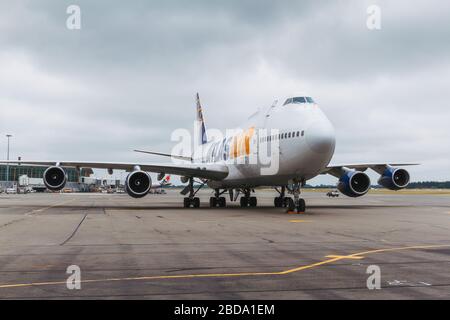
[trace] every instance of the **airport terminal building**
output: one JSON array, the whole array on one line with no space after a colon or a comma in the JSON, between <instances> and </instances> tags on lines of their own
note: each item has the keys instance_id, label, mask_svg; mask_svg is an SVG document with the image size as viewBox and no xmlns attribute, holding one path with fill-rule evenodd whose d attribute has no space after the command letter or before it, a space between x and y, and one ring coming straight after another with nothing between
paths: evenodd
<instances>
[{"instance_id":1,"label":"airport terminal building","mask_svg":"<svg viewBox=\"0 0 450 320\"><path fill-rule=\"evenodd\" d=\"M45 170L47 169L47 167L37 166L15 165L10 165L8 169L8 165L0 165L0 182L18 182L20 176L26 175L30 178L42 178ZM68 179L68 182L78 182L78 174L76 169L67 169L66 171ZM8 175L7 170L10 170Z\"/></svg>"},{"instance_id":2,"label":"airport terminal building","mask_svg":"<svg viewBox=\"0 0 450 320\"><path fill-rule=\"evenodd\" d=\"M44 186L43 179L43 175L47 167L41 166L19 165L11 165L7 166L2 164L0 167L0 188L7 188L15 186L22 184L21 182L21 178L26 177L29 184L34 185L39 185ZM85 187L84 178L87 172L79 171L74 168L66 168L67 180L67 187L80 190Z\"/></svg>"}]
</instances>

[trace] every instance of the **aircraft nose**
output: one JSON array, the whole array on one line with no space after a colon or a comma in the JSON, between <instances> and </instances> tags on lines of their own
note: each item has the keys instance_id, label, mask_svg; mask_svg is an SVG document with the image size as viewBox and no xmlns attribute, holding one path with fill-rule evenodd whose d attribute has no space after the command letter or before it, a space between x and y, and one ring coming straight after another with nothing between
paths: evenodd
<instances>
[{"instance_id":1,"label":"aircraft nose","mask_svg":"<svg viewBox=\"0 0 450 320\"><path fill-rule=\"evenodd\" d=\"M314 122L306 131L306 141L311 150L317 153L324 154L326 153L331 154L334 152L335 144L335 134L334 129L332 125L329 121L321 121L319 122Z\"/></svg>"}]
</instances>

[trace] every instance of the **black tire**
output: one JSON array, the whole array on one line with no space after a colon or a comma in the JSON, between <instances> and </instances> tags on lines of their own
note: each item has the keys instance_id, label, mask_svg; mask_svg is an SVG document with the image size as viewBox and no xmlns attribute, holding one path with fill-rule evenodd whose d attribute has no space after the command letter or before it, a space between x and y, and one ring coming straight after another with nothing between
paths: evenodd
<instances>
[{"instance_id":1,"label":"black tire","mask_svg":"<svg viewBox=\"0 0 450 320\"><path fill-rule=\"evenodd\" d=\"M195 208L199 208L200 206L200 199L198 197L194 197L193 200L193 207Z\"/></svg>"},{"instance_id":2,"label":"black tire","mask_svg":"<svg viewBox=\"0 0 450 320\"><path fill-rule=\"evenodd\" d=\"M292 202L293 204L293 199L288 197L285 197L283 202L282 203L283 207L289 207L290 202Z\"/></svg>"},{"instance_id":3,"label":"black tire","mask_svg":"<svg viewBox=\"0 0 450 320\"><path fill-rule=\"evenodd\" d=\"M220 197L218 203L219 203L219 207L226 207L226 198L224 197Z\"/></svg>"},{"instance_id":4,"label":"black tire","mask_svg":"<svg viewBox=\"0 0 450 320\"><path fill-rule=\"evenodd\" d=\"M291 198L285 198L287 199L286 203L287 202L286 206L288 209L288 211L294 211L295 209L295 204L293 199Z\"/></svg>"},{"instance_id":5,"label":"black tire","mask_svg":"<svg viewBox=\"0 0 450 320\"><path fill-rule=\"evenodd\" d=\"M299 212L300 212L304 213L306 210L306 204L304 199L299 199L299 204L297 210Z\"/></svg>"},{"instance_id":6,"label":"black tire","mask_svg":"<svg viewBox=\"0 0 450 320\"><path fill-rule=\"evenodd\" d=\"M257 198L255 197L250 197L249 200L249 206L252 207L256 207L257 205Z\"/></svg>"},{"instance_id":7,"label":"black tire","mask_svg":"<svg viewBox=\"0 0 450 320\"><path fill-rule=\"evenodd\" d=\"M188 208L190 205L190 199L188 198L184 198L183 204L184 208Z\"/></svg>"},{"instance_id":8,"label":"black tire","mask_svg":"<svg viewBox=\"0 0 450 320\"><path fill-rule=\"evenodd\" d=\"M210 207L216 207L217 205L217 201L215 197L210 197L210 202L209 200Z\"/></svg>"},{"instance_id":9,"label":"black tire","mask_svg":"<svg viewBox=\"0 0 450 320\"><path fill-rule=\"evenodd\" d=\"M274 206L277 207L277 208L282 207L282 198L280 197L275 197L274 200Z\"/></svg>"},{"instance_id":10,"label":"black tire","mask_svg":"<svg viewBox=\"0 0 450 320\"><path fill-rule=\"evenodd\" d=\"M240 200L240 206L243 207L247 207L248 205L248 198L246 197L241 197Z\"/></svg>"}]
</instances>

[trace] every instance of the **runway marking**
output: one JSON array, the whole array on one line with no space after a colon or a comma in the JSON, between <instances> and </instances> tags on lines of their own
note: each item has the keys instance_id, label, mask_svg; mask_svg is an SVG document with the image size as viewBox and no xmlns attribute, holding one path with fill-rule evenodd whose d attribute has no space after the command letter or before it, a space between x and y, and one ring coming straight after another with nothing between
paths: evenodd
<instances>
[{"instance_id":1,"label":"runway marking","mask_svg":"<svg viewBox=\"0 0 450 320\"><path fill-rule=\"evenodd\" d=\"M294 223L303 223L312 222L309 220L289 220L289 222Z\"/></svg>"},{"instance_id":2,"label":"runway marking","mask_svg":"<svg viewBox=\"0 0 450 320\"><path fill-rule=\"evenodd\" d=\"M329 258L333 258L350 259L361 259L365 258L361 256L350 256L346 255L348 256L343 255L345 256L337 255L328 255L325 257Z\"/></svg>"},{"instance_id":3,"label":"runway marking","mask_svg":"<svg viewBox=\"0 0 450 320\"><path fill-rule=\"evenodd\" d=\"M326 260L307 265L301 266L283 271L275 272L257 272L235 273L224 273L202 274L194 274L159 276L126 277L122 278L115 278L95 279L81 280L81 283L87 284L88 283L114 282L125 281L163 280L176 279L210 278L219 277L234 277L257 276L277 276L290 274L305 270L311 269L345 259L362 259L367 255L385 252L392 252L405 250L424 249L430 249L446 247L450 247L450 245L425 245L421 246L395 247L393 248L377 249L345 255L337 255L325 256L330 258ZM48 282L25 283L11 284L4 284L0 285L0 289L40 286L65 285L67 281L50 281Z\"/></svg>"}]
</instances>

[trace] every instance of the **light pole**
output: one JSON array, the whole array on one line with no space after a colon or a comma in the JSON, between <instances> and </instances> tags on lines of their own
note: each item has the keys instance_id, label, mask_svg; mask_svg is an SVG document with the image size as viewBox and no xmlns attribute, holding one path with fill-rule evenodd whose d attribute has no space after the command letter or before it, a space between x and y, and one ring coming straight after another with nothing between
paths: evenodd
<instances>
[{"instance_id":1,"label":"light pole","mask_svg":"<svg viewBox=\"0 0 450 320\"><path fill-rule=\"evenodd\" d=\"M10 147L10 138L13 136L10 134L8 134L6 135L8 143L7 144L7 161L9 161ZM8 186L9 184L9 163L7 163L6 174L6 180Z\"/></svg>"}]
</instances>

